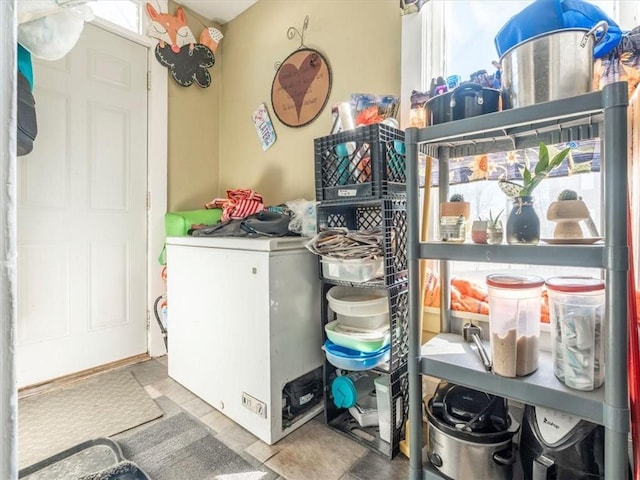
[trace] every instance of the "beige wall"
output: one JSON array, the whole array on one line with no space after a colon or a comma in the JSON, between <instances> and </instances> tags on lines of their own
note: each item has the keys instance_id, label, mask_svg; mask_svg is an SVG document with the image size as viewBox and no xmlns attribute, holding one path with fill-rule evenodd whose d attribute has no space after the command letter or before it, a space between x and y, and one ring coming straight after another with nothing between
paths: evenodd
<instances>
[{"instance_id":1,"label":"beige wall","mask_svg":"<svg viewBox=\"0 0 640 480\"><path fill-rule=\"evenodd\" d=\"M212 84L207 88L202 88L194 84L189 87L182 87L169 77L168 98L168 194L167 203L168 211L188 210L202 208L203 204L215 197L218 192L219 148L219 124L221 116L220 103L222 86L221 71L223 39L215 54L215 65L208 70L212 77ZM205 26L214 26L221 30L220 26L200 16L185 8L188 24L197 40ZM175 12L177 5L170 1L169 12Z\"/></svg>"},{"instance_id":2,"label":"beige wall","mask_svg":"<svg viewBox=\"0 0 640 480\"><path fill-rule=\"evenodd\" d=\"M401 18L397 0L259 0L255 5L222 28L186 9L189 25L197 39L205 25L214 25L225 34L216 53L216 63L210 71L214 80L210 88L182 87L169 79L168 190L168 211L197 209L214 197L224 196L228 188L251 188L264 195L266 204L275 204L298 198L315 199L313 139L328 134L331 127L331 105L348 100L352 92L400 95L400 40ZM333 74L331 94L326 107L317 119L306 127L290 128L279 122L271 107L270 92L277 62L283 60L299 46L299 38L287 39L287 29L292 26L301 30L305 15L309 15L309 25L305 35L305 46L317 49L326 57ZM252 113L263 101L267 106L276 131L277 142L264 153L251 120ZM175 12L176 4L170 1L169 12Z\"/></svg>"},{"instance_id":3,"label":"beige wall","mask_svg":"<svg viewBox=\"0 0 640 480\"><path fill-rule=\"evenodd\" d=\"M264 195L266 204L276 204L297 198L315 199L313 139L329 134L332 122L331 106L337 102L349 100L351 92L400 95L400 60L401 18L398 0L259 0L256 4L225 26L223 42L224 58L222 69L222 94L220 116L219 195L231 188L251 188ZM274 63L283 60L299 46L299 37L289 41L286 34L290 26L301 29L306 14L310 17L304 40L307 47L316 49L323 53L331 68L333 76L331 94L326 107L315 121L305 127L291 128L279 122L271 107L270 92L275 72ZM251 119L252 112L263 102L267 105L278 139L268 151L263 151ZM170 148L171 155L177 150Z\"/></svg>"}]
</instances>

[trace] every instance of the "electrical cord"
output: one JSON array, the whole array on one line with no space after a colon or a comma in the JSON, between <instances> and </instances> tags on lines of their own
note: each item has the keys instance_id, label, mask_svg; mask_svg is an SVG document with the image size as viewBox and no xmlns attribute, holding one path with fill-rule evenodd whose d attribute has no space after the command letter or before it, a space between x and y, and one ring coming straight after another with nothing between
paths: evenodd
<instances>
[{"instance_id":1,"label":"electrical cord","mask_svg":"<svg viewBox=\"0 0 640 480\"><path fill-rule=\"evenodd\" d=\"M159 326L162 334L165 347L168 351L167 329L163 323L158 312L158 306L161 301L166 299L166 294L162 294L154 300L154 305L153 312L154 310L154 315Z\"/></svg>"}]
</instances>

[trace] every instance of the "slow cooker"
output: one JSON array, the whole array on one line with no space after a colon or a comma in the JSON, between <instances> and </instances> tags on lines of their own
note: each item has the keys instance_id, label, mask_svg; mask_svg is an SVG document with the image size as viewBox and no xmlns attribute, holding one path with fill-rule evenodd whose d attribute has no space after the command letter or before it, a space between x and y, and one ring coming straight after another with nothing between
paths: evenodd
<instances>
[{"instance_id":1,"label":"slow cooker","mask_svg":"<svg viewBox=\"0 0 640 480\"><path fill-rule=\"evenodd\" d=\"M501 480L511 480L513 476L513 465L515 461L513 437L518 430L519 426L509 413L506 399L446 382L440 382L433 397L429 401L427 405L428 431L427 458L438 471L448 478L454 480L484 479Z\"/></svg>"}]
</instances>

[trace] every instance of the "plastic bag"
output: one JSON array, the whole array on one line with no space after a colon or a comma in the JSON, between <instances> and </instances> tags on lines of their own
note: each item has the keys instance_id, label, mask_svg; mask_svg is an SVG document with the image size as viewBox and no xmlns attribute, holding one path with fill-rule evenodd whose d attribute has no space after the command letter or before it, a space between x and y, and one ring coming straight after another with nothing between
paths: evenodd
<instances>
[{"instance_id":1,"label":"plastic bag","mask_svg":"<svg viewBox=\"0 0 640 480\"><path fill-rule=\"evenodd\" d=\"M16 4L17 18L18 24L20 24L50 15L59 11L61 8L55 0L17 0Z\"/></svg>"},{"instance_id":2,"label":"plastic bag","mask_svg":"<svg viewBox=\"0 0 640 480\"><path fill-rule=\"evenodd\" d=\"M90 21L94 17L91 9L86 4L77 7L61 9L55 13L23 23L18 26L18 42L34 56L43 59L53 61L63 58L75 45L79 39L83 29L85 21Z\"/></svg>"},{"instance_id":3,"label":"plastic bag","mask_svg":"<svg viewBox=\"0 0 640 480\"><path fill-rule=\"evenodd\" d=\"M289 231L305 236L312 237L316 235L316 207L319 202L300 199L290 201L286 202L286 206L290 209L292 218L289 224Z\"/></svg>"},{"instance_id":4,"label":"plastic bag","mask_svg":"<svg viewBox=\"0 0 640 480\"><path fill-rule=\"evenodd\" d=\"M598 90L609 84L620 81L626 81L628 85L628 96L631 98L640 82L640 27L636 27L631 31L624 34L622 40L618 46L607 55L602 58L597 60L594 65L594 89Z\"/></svg>"}]
</instances>

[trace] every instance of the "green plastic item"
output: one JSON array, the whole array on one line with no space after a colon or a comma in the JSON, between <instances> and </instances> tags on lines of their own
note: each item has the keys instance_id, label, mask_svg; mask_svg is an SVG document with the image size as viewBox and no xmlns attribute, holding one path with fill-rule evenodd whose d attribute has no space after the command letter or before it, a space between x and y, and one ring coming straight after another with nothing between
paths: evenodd
<instances>
[{"instance_id":1,"label":"green plastic item","mask_svg":"<svg viewBox=\"0 0 640 480\"><path fill-rule=\"evenodd\" d=\"M208 225L213 225L219 222L222 215L222 209L204 209L187 211L173 212L169 212L165 214L165 233L167 237L174 236L187 236L188 232L192 225L197 225L201 224Z\"/></svg>"},{"instance_id":2,"label":"green plastic item","mask_svg":"<svg viewBox=\"0 0 640 480\"><path fill-rule=\"evenodd\" d=\"M179 236L187 236L190 228L194 225L214 225L218 223L222 215L222 209L215 208L213 209L203 209L187 211L171 212L166 213L164 218L165 224L165 237ZM158 258L158 262L162 265L166 265L166 244L162 250Z\"/></svg>"}]
</instances>

